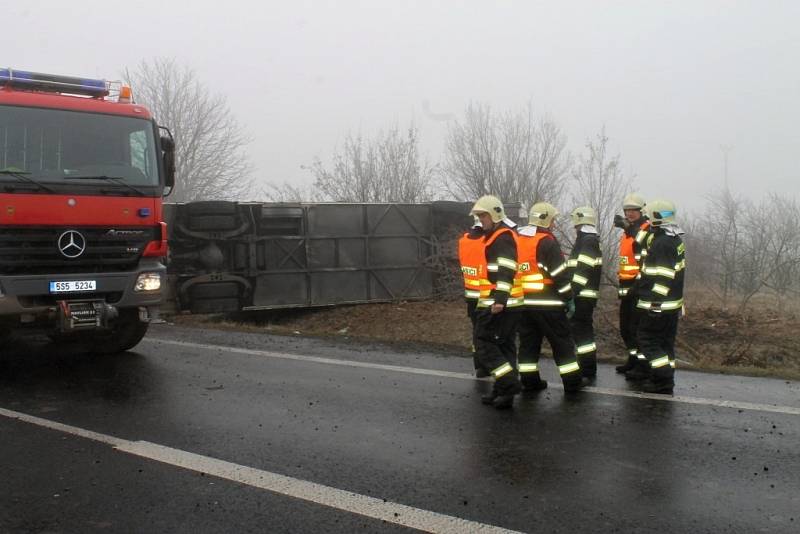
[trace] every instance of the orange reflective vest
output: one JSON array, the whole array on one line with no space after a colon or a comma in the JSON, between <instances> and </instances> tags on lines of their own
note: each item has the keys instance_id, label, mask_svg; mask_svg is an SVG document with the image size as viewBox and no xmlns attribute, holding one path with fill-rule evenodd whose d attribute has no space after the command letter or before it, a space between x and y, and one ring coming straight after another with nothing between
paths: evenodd
<instances>
[{"instance_id":1,"label":"orange reflective vest","mask_svg":"<svg viewBox=\"0 0 800 534\"><path fill-rule=\"evenodd\" d=\"M486 260L486 251L501 234L508 233L513 237L516 243L518 237L516 233L509 228L502 228L494 233L488 240L479 240L483 247L482 251L485 268L487 275L485 279L481 279L480 294L478 305L479 309L491 306L494 302L492 295L497 286L495 282L491 282L488 278L488 273L491 267ZM512 282L512 286L506 307L512 307L521 303L521 293ZM493 263L494 271L496 272L498 265Z\"/></svg>"},{"instance_id":2,"label":"orange reflective vest","mask_svg":"<svg viewBox=\"0 0 800 534\"><path fill-rule=\"evenodd\" d=\"M553 280L549 276L545 276L540 268L536 255L536 251L539 243L542 239L551 238L550 234L538 233L532 236L516 235L518 258L518 270L514 280L514 286L524 298L533 295L540 294L545 291L546 286L553 284Z\"/></svg>"},{"instance_id":3,"label":"orange reflective vest","mask_svg":"<svg viewBox=\"0 0 800 534\"><path fill-rule=\"evenodd\" d=\"M636 255L635 248L635 243L641 245L648 232L650 225L650 221L645 221L640 227L635 237L629 236L625 231L620 241L619 264L619 268L618 277L620 281L632 281L639 275L641 258Z\"/></svg>"},{"instance_id":4,"label":"orange reflective vest","mask_svg":"<svg viewBox=\"0 0 800 534\"><path fill-rule=\"evenodd\" d=\"M485 253L485 246L482 237L471 238L469 233L465 233L458 241L458 251L459 261L464 282L464 294L466 299L471 300L476 300L480 297L482 289L491 286L487 276L487 269Z\"/></svg>"}]
</instances>

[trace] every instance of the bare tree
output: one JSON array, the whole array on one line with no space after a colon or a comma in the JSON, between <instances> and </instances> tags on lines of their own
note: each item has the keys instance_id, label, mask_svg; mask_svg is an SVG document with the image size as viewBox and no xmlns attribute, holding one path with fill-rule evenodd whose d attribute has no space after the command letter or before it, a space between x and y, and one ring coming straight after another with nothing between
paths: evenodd
<instances>
[{"instance_id":1,"label":"bare tree","mask_svg":"<svg viewBox=\"0 0 800 534\"><path fill-rule=\"evenodd\" d=\"M262 188L260 198L273 202L321 202L325 201L324 196L312 186L296 185L286 182L280 185L269 184Z\"/></svg>"},{"instance_id":2,"label":"bare tree","mask_svg":"<svg viewBox=\"0 0 800 534\"><path fill-rule=\"evenodd\" d=\"M686 247L686 256L689 260L691 268L686 271L686 286L704 292L710 292L722 302L721 284L719 274L719 261L716 248L718 244L717 237L711 234L706 209L696 213L684 213L681 217L681 227L687 232L682 236Z\"/></svg>"},{"instance_id":3,"label":"bare tree","mask_svg":"<svg viewBox=\"0 0 800 534\"><path fill-rule=\"evenodd\" d=\"M313 186L319 196L335 201L362 202L417 202L429 200L431 192L431 181L434 168L420 158L418 131L413 124L403 132L396 124L388 130L380 133L373 139L366 139L361 135L346 134L342 148L334 153L331 164L327 167L318 156L309 168L315 179Z\"/></svg>"},{"instance_id":4,"label":"bare tree","mask_svg":"<svg viewBox=\"0 0 800 534\"><path fill-rule=\"evenodd\" d=\"M443 173L446 192L459 200L471 200L486 194L494 194L506 202L521 202L528 205L541 200L557 204L562 196L571 161L570 156L566 149L566 137L551 119L534 117L531 106L521 112L494 113L488 105L471 103L466 108L463 120L451 123L446 137Z\"/></svg>"},{"instance_id":5,"label":"bare tree","mask_svg":"<svg viewBox=\"0 0 800 534\"><path fill-rule=\"evenodd\" d=\"M597 227L602 246L604 258L604 270L608 276L615 276L617 261L616 237L619 232L613 225L614 215L619 212L619 207L625 194L631 191L632 177L626 176L621 167L619 154L611 156L608 151L608 139L604 126L594 139L586 142L586 154L581 154L576 165L572 170L573 186L572 199L574 206L587 205L594 208L597 213Z\"/></svg>"},{"instance_id":6,"label":"bare tree","mask_svg":"<svg viewBox=\"0 0 800 534\"><path fill-rule=\"evenodd\" d=\"M727 307L731 296L739 287L738 283L744 270L741 259L743 234L741 226L742 222L742 216L745 212L745 201L734 195L726 184L723 190L709 198L709 205L708 212L716 215L708 221L709 236L706 240L706 245L714 252L713 259L716 270L718 286L721 291L722 306Z\"/></svg>"},{"instance_id":7,"label":"bare tree","mask_svg":"<svg viewBox=\"0 0 800 534\"><path fill-rule=\"evenodd\" d=\"M687 243L693 267L690 272L693 280L716 293L725 308L734 303L740 312L744 312L753 297L764 292L774 294L778 309L783 309L787 296L796 297L800 289L800 222L794 217L785 215L796 213L800 207L796 199L774 194L767 196L757 203L737 196L727 186L710 197L704 213L714 214L696 223Z\"/></svg>"},{"instance_id":8,"label":"bare tree","mask_svg":"<svg viewBox=\"0 0 800 534\"><path fill-rule=\"evenodd\" d=\"M775 242L776 236L772 235L774 221L770 221L769 212L770 208L764 201L759 204L744 200L739 200L737 207L739 211L736 217L736 232L733 236L740 248L741 253L737 254L736 266L723 264L723 280L729 291L742 295L742 303L739 307L743 309L749 299L761 290L772 270L770 254L770 248ZM727 185L723 191L722 199L730 195ZM716 241L720 245L724 245L720 241ZM725 257L724 253L720 256Z\"/></svg>"},{"instance_id":9,"label":"bare tree","mask_svg":"<svg viewBox=\"0 0 800 534\"><path fill-rule=\"evenodd\" d=\"M176 144L176 181L173 199L180 202L207 199L234 199L241 198L251 191L253 182L252 171L245 149L250 139L229 108L225 95L212 93L197 77L195 72L187 66L181 66L174 59L157 58L141 62L133 71L126 69L123 77L133 88L136 101L148 107L158 122L172 130Z\"/></svg>"},{"instance_id":10,"label":"bare tree","mask_svg":"<svg viewBox=\"0 0 800 534\"><path fill-rule=\"evenodd\" d=\"M758 217L753 221L753 227L761 229L762 238L751 240L761 245L762 252L759 271L751 278L760 279L760 283L773 291L775 295L778 309L782 312L787 295L796 296L799 288L800 278L800 221L794 216L800 208L796 199L775 194L771 194L762 201L757 211ZM748 256L755 255L748 251Z\"/></svg>"}]
</instances>

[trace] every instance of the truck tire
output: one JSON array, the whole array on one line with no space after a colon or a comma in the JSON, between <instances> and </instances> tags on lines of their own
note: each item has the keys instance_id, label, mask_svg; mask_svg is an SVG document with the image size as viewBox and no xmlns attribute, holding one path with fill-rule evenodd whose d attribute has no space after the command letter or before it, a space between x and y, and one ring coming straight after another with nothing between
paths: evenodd
<instances>
[{"instance_id":1,"label":"truck tire","mask_svg":"<svg viewBox=\"0 0 800 534\"><path fill-rule=\"evenodd\" d=\"M150 323L139 321L139 314L137 309L122 309L118 318L115 321L111 330L100 333L93 337L89 350L92 354L114 354L126 351L137 345L145 335Z\"/></svg>"}]
</instances>

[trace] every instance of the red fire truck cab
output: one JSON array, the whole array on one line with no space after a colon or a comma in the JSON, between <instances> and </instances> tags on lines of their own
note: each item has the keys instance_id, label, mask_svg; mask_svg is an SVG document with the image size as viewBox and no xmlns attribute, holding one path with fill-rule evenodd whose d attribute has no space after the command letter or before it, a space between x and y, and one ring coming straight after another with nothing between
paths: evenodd
<instances>
[{"instance_id":1,"label":"red fire truck cab","mask_svg":"<svg viewBox=\"0 0 800 534\"><path fill-rule=\"evenodd\" d=\"M146 333L150 321L157 317L165 275L167 233L162 214L162 198L174 185L174 144L168 130L159 127L146 108L132 102L130 87L106 81L43 74L0 68L0 336L27 327L44 329L53 339L70 339L83 343L91 352L106 353L122 352L136 345Z\"/></svg>"}]
</instances>

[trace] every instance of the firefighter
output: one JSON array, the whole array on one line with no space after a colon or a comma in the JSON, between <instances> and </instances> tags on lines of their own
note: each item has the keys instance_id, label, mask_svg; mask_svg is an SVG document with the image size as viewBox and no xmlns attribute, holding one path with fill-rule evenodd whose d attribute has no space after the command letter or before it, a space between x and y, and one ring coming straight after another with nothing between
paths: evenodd
<instances>
[{"instance_id":1,"label":"firefighter","mask_svg":"<svg viewBox=\"0 0 800 534\"><path fill-rule=\"evenodd\" d=\"M643 355L639 353L636 339L639 316L636 307L636 284L643 252L645 252L645 242L649 233L650 223L643 211L646 202L640 195L631 193L623 199L624 216L616 215L613 224L623 230L619 249L618 294L620 303L619 310L619 323L620 333L627 351L627 362L615 368L618 373L625 373L627 379L645 378L646 364ZM637 362L643 364L637 367Z\"/></svg>"},{"instance_id":2,"label":"firefighter","mask_svg":"<svg viewBox=\"0 0 800 534\"><path fill-rule=\"evenodd\" d=\"M464 293L467 315L470 320L472 333L471 346L476 377L487 377L490 373L480 365L477 357L475 339L476 309L483 281L487 279L485 254L483 240L483 230L479 218L474 216L474 223L470 230L462 235L458 242L458 254L464 285Z\"/></svg>"},{"instance_id":3,"label":"firefighter","mask_svg":"<svg viewBox=\"0 0 800 534\"><path fill-rule=\"evenodd\" d=\"M685 271L685 246L681 237L682 233L675 220L676 209L672 202L665 200L655 200L649 204L648 209L653 230L648 239L648 253L643 261L636 308L643 311L638 328L638 347L646 358L650 369L650 377L640 386L643 391L651 393L672 393L674 386L675 352L674 348L679 319L683 308L683 291Z\"/></svg>"},{"instance_id":4,"label":"firefighter","mask_svg":"<svg viewBox=\"0 0 800 534\"><path fill-rule=\"evenodd\" d=\"M558 212L554 206L545 202L537 202L530 208L529 225L519 229L517 240L519 266L516 283L523 291L523 304L518 324L520 344L518 357L521 380L524 392L534 392L546 389L548 381L541 379L538 365L541 350L542 340L546 338L550 345L566 392L572 392L584 387L567 316L567 309L574 311L571 286L566 264L560 246L552 232Z\"/></svg>"},{"instance_id":5,"label":"firefighter","mask_svg":"<svg viewBox=\"0 0 800 534\"><path fill-rule=\"evenodd\" d=\"M470 213L478 217L484 232L482 239L487 276L481 287L476 309L475 340L478 364L489 372L495 379L491 393L482 397L482 402L500 409L512 408L515 395L519 393L521 388L515 362L515 338L516 314L513 310L519 303L511 294L517 266L517 250L513 228L515 224L506 218L503 205L497 197L486 195L477 200Z\"/></svg>"},{"instance_id":6,"label":"firefighter","mask_svg":"<svg viewBox=\"0 0 800 534\"><path fill-rule=\"evenodd\" d=\"M574 297L575 311L569 319L576 348L576 352L582 375L590 379L595 378L597 372L596 347L593 323L593 314L599 295L599 288L602 270L602 255L596 228L597 217L594 209L587 206L574 208L571 214L571 220L576 232L576 240L567 263L569 276Z\"/></svg>"}]
</instances>

